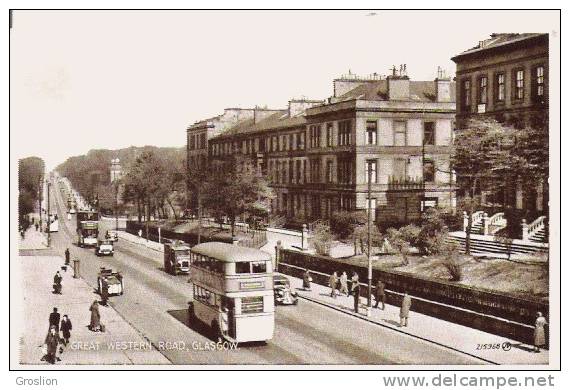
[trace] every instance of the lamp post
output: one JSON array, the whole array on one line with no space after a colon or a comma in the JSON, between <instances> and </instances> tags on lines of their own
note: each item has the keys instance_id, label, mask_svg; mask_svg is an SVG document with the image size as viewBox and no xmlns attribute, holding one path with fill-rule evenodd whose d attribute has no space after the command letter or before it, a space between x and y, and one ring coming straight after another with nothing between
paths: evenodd
<instances>
[{"instance_id":1,"label":"lamp post","mask_svg":"<svg viewBox=\"0 0 570 390\"><path fill-rule=\"evenodd\" d=\"M372 171L372 167L369 163L367 175L368 176L367 197L367 250L368 272L368 291L367 312L367 316L371 316L372 300L372 294L371 290L372 286L372 273L371 250L371 189Z\"/></svg>"},{"instance_id":2,"label":"lamp post","mask_svg":"<svg viewBox=\"0 0 570 390\"><path fill-rule=\"evenodd\" d=\"M46 180L47 188L47 246L50 247L51 243L51 228L50 203L50 186L51 184L49 180L50 179Z\"/></svg>"},{"instance_id":3,"label":"lamp post","mask_svg":"<svg viewBox=\"0 0 570 390\"><path fill-rule=\"evenodd\" d=\"M117 233L118 229L118 184L115 180L115 230Z\"/></svg>"}]
</instances>

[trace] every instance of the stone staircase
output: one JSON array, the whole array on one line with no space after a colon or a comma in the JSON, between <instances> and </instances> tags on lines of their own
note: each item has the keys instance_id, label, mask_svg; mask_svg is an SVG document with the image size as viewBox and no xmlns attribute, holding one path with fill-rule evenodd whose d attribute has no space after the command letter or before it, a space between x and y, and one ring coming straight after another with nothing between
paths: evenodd
<instances>
[{"instance_id":1,"label":"stone staircase","mask_svg":"<svg viewBox=\"0 0 570 390\"><path fill-rule=\"evenodd\" d=\"M548 244L531 241L513 240L509 246L506 242L495 241L494 237L477 234L472 234L470 237L470 250L472 255L480 255L484 254L491 255L499 255L504 256L508 253L510 245L510 253L513 255L526 255L536 253L548 253ZM449 235L448 241L457 244L460 251L464 253L465 249L465 232L454 232Z\"/></svg>"}]
</instances>

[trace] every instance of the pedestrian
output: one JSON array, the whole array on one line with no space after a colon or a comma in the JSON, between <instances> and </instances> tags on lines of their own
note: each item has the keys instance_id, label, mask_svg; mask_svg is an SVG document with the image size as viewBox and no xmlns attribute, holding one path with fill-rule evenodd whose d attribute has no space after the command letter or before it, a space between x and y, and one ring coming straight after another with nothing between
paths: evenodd
<instances>
[{"instance_id":1,"label":"pedestrian","mask_svg":"<svg viewBox=\"0 0 570 390\"><path fill-rule=\"evenodd\" d=\"M409 293L405 292L403 297L401 306L400 311L400 324L401 328L403 326L407 327L408 325L408 321L409 313L411 305L411 297L407 294Z\"/></svg>"},{"instance_id":2,"label":"pedestrian","mask_svg":"<svg viewBox=\"0 0 570 390\"><path fill-rule=\"evenodd\" d=\"M142 238L142 229L139 229L138 234L139 237Z\"/></svg>"},{"instance_id":3,"label":"pedestrian","mask_svg":"<svg viewBox=\"0 0 570 390\"><path fill-rule=\"evenodd\" d=\"M340 277L340 294L346 294L348 297L349 295L348 284L348 278L345 270Z\"/></svg>"},{"instance_id":4,"label":"pedestrian","mask_svg":"<svg viewBox=\"0 0 570 390\"><path fill-rule=\"evenodd\" d=\"M65 265L69 265L70 263L70 253L69 248L66 248L65 253Z\"/></svg>"},{"instance_id":5,"label":"pedestrian","mask_svg":"<svg viewBox=\"0 0 570 390\"><path fill-rule=\"evenodd\" d=\"M39 227L38 223L35 223L35 230L38 231Z\"/></svg>"},{"instance_id":6,"label":"pedestrian","mask_svg":"<svg viewBox=\"0 0 570 390\"><path fill-rule=\"evenodd\" d=\"M107 281L107 280L104 279L101 283L101 299L102 297L101 304L106 307L107 305L108 307L107 301L108 303L109 291L109 285Z\"/></svg>"},{"instance_id":7,"label":"pedestrian","mask_svg":"<svg viewBox=\"0 0 570 390\"><path fill-rule=\"evenodd\" d=\"M375 293L376 303L374 307L377 308L379 303L382 303L382 307L381 310L385 310L385 285L379 278L376 284L376 289Z\"/></svg>"},{"instance_id":8,"label":"pedestrian","mask_svg":"<svg viewBox=\"0 0 570 390\"><path fill-rule=\"evenodd\" d=\"M311 286L312 278L310 274L308 267L305 271L305 272L303 275L303 289L307 291L311 291Z\"/></svg>"},{"instance_id":9,"label":"pedestrian","mask_svg":"<svg viewBox=\"0 0 570 390\"><path fill-rule=\"evenodd\" d=\"M72 329L72 324L67 314L64 314L62 319L60 327L62 334L63 338L63 342L66 347L69 342L69 340L71 335L70 333Z\"/></svg>"},{"instance_id":10,"label":"pedestrian","mask_svg":"<svg viewBox=\"0 0 570 390\"><path fill-rule=\"evenodd\" d=\"M331 297L335 298L336 300L337 293L336 291L338 279L336 271L330 276L329 281L329 285L331 288Z\"/></svg>"},{"instance_id":11,"label":"pedestrian","mask_svg":"<svg viewBox=\"0 0 570 390\"><path fill-rule=\"evenodd\" d=\"M52 313L50 313L49 320L49 327L51 328L52 326L55 327L56 331L59 332L60 313L59 315L58 310L56 307L55 307L54 306Z\"/></svg>"},{"instance_id":12,"label":"pedestrian","mask_svg":"<svg viewBox=\"0 0 570 390\"><path fill-rule=\"evenodd\" d=\"M54 294L62 294L62 278L58 270L54 276L53 283Z\"/></svg>"},{"instance_id":13,"label":"pedestrian","mask_svg":"<svg viewBox=\"0 0 570 390\"><path fill-rule=\"evenodd\" d=\"M89 309L91 312L91 318L89 328L92 331L96 332L101 330L99 307L98 302L95 300L92 304Z\"/></svg>"},{"instance_id":14,"label":"pedestrian","mask_svg":"<svg viewBox=\"0 0 570 390\"><path fill-rule=\"evenodd\" d=\"M51 326L47 335L45 339L45 344L46 358L47 362L51 364L55 364L56 360L58 360L56 355L57 353L57 348L60 341L58 332L56 330L55 326Z\"/></svg>"},{"instance_id":15,"label":"pedestrian","mask_svg":"<svg viewBox=\"0 0 570 390\"><path fill-rule=\"evenodd\" d=\"M536 313L537 318L535 322L534 337L534 353L540 353L540 348L546 346L546 338L545 331L544 327L548 324L545 318L541 312Z\"/></svg>"},{"instance_id":16,"label":"pedestrian","mask_svg":"<svg viewBox=\"0 0 570 390\"><path fill-rule=\"evenodd\" d=\"M357 273L353 271L353 275L351 279L351 293L353 294L354 298L354 309L355 313L359 313L359 309L360 291L359 277Z\"/></svg>"}]
</instances>

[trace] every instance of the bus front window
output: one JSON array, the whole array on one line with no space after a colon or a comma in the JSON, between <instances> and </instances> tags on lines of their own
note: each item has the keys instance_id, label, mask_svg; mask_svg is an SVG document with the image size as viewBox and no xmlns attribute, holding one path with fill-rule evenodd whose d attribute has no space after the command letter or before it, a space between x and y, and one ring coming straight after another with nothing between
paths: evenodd
<instances>
[{"instance_id":1,"label":"bus front window","mask_svg":"<svg viewBox=\"0 0 570 390\"><path fill-rule=\"evenodd\" d=\"M250 267L250 262L236 262L235 265L235 273L238 274L244 274L249 273L251 272Z\"/></svg>"},{"instance_id":2,"label":"bus front window","mask_svg":"<svg viewBox=\"0 0 570 390\"><path fill-rule=\"evenodd\" d=\"M264 261L260 261L262 262L253 262L252 265L252 273L266 273L267 271L266 262Z\"/></svg>"}]
</instances>

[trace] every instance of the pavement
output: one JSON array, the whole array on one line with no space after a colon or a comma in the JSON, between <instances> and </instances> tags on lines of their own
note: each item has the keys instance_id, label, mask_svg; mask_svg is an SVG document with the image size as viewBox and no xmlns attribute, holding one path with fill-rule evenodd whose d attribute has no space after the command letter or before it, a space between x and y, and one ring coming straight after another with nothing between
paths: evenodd
<instances>
[{"instance_id":1,"label":"pavement","mask_svg":"<svg viewBox=\"0 0 570 390\"><path fill-rule=\"evenodd\" d=\"M18 234L19 242L19 246L18 246L20 250L35 250L48 249L47 244L46 236L42 232L38 231L32 226L26 230L24 239Z\"/></svg>"},{"instance_id":2,"label":"pavement","mask_svg":"<svg viewBox=\"0 0 570 390\"><path fill-rule=\"evenodd\" d=\"M386 304L384 310L372 307L370 316L366 316L367 308L367 298L361 296L358 315L354 311L354 297L338 294L336 298L331 297L331 288L313 283L309 292L302 288L302 279L287 275L293 287L295 287L302 298L328 307L377 325L426 341L468 354L494 364L533 365L548 364L548 351L542 350L538 353L531 352L533 347L502 337L415 312L412 307L407 327L400 327L399 307ZM485 343L499 348L484 347ZM373 307L376 301L373 299Z\"/></svg>"},{"instance_id":3,"label":"pavement","mask_svg":"<svg viewBox=\"0 0 570 390\"><path fill-rule=\"evenodd\" d=\"M56 364L74 365L93 364L169 364L168 360L157 350L111 307L100 306L101 322L107 327L105 332L92 332L86 327L90 322L90 313L89 308L93 301L100 298L83 279L74 279L72 270L62 271L61 267L64 263L63 258L58 256L20 256L21 274L26 276L22 282L23 310L20 346L20 363L26 365L48 364L41 360L43 355L42 348L48 329L48 318L54 307L57 307L60 315L67 314L72 322L72 328L70 343L58 357L62 359ZM63 278L63 289L61 295L52 293L53 276L58 269Z\"/></svg>"}]
</instances>

